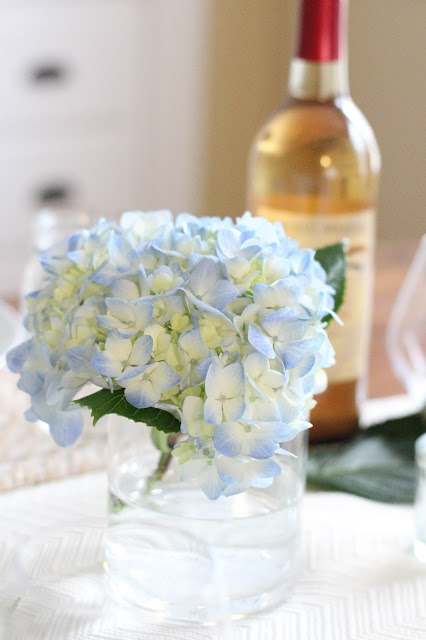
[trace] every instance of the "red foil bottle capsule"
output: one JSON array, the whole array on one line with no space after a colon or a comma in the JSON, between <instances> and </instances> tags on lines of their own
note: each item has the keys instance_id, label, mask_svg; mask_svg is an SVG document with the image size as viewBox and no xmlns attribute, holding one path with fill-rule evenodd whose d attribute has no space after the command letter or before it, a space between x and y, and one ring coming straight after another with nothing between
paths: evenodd
<instances>
[{"instance_id":1,"label":"red foil bottle capsule","mask_svg":"<svg viewBox=\"0 0 426 640\"><path fill-rule=\"evenodd\" d=\"M338 60L342 53L342 46L340 30L341 18L341 13L344 9L344 0L302 0L296 54L298 58L314 62L327 62Z\"/></svg>"}]
</instances>

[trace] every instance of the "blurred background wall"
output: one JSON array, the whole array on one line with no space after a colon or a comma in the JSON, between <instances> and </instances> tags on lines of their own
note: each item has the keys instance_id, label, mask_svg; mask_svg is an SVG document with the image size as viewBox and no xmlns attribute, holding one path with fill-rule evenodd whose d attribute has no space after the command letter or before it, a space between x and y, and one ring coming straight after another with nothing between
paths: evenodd
<instances>
[{"instance_id":1,"label":"blurred background wall","mask_svg":"<svg viewBox=\"0 0 426 640\"><path fill-rule=\"evenodd\" d=\"M127 208L153 209L162 207L201 214L238 215L244 211L247 156L251 140L262 123L285 95L288 66L293 47L297 0L60 0L0 0L0 40L3 44L0 65L0 249L0 294L13 296L19 287L23 266L34 243L34 214L43 206L59 203L64 211L67 207L91 210L94 216L112 216ZM374 127L383 154L383 173L378 234L379 241L404 235L418 237L425 229L425 183L424 179L426 71L424 36L426 0L350 0L350 68L352 95Z\"/></svg>"}]
</instances>

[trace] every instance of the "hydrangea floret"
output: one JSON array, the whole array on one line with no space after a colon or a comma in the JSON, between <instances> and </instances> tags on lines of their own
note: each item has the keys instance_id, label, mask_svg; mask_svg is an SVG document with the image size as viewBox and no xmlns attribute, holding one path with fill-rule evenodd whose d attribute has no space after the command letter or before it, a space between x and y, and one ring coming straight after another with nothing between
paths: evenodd
<instances>
[{"instance_id":1,"label":"hydrangea floret","mask_svg":"<svg viewBox=\"0 0 426 640\"><path fill-rule=\"evenodd\" d=\"M284 233L282 226L247 214L236 220L179 215L174 223L170 211L124 213L119 223L100 220L93 228L76 232L40 257L45 274L45 286L28 296L25 325L31 337L8 354L9 369L20 374L18 386L32 397L27 419L47 422L54 440L63 447L75 443L83 428L82 405L90 408L95 421L107 412L127 415L173 437L169 452L180 462L182 480L193 479L210 499L237 494L252 486L266 488L281 471L285 444L310 426L305 414L314 404L313 396L319 386L324 386L324 369L334 364L334 352L326 332L327 322L334 314L336 289L331 286L314 250L302 249ZM82 388L91 384L101 389L82 399Z\"/></svg>"}]
</instances>

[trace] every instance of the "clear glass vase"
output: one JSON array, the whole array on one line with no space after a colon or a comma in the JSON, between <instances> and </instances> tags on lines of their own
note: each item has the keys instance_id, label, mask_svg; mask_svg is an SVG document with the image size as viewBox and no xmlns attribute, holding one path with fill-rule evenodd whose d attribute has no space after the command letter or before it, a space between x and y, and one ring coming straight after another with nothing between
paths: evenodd
<instances>
[{"instance_id":1,"label":"clear glass vase","mask_svg":"<svg viewBox=\"0 0 426 640\"><path fill-rule=\"evenodd\" d=\"M277 455L276 459L283 471L267 489L252 488L241 494L212 501L206 497L196 483L180 480L180 466L176 458L160 452L151 439L152 428L115 416L109 416L108 435L109 515L104 564L110 586L116 596L152 611L158 611L176 620L198 619L200 623L211 623L209 608L200 600L206 577L199 571L200 563L192 553L175 554L181 537L173 532L185 532L194 540L199 540L210 549L217 565L216 589L227 596L232 617L237 618L277 605L288 598L298 572L300 557L300 509L305 483L307 448L307 433L301 433L284 447L296 457ZM158 525L158 536L152 535Z\"/></svg>"}]
</instances>

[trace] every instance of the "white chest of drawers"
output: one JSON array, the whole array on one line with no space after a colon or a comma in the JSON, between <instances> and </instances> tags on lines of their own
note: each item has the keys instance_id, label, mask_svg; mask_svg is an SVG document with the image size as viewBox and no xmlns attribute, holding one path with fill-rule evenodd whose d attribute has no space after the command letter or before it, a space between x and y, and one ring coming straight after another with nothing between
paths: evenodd
<instances>
[{"instance_id":1,"label":"white chest of drawers","mask_svg":"<svg viewBox=\"0 0 426 640\"><path fill-rule=\"evenodd\" d=\"M0 0L0 295L14 295L31 241L29 230L31 215L53 195L61 198L67 203L88 209L96 215L113 216L126 209L165 207L196 210L199 187L200 150L203 133L205 58L208 46L208 0L32 0Z\"/></svg>"}]
</instances>

